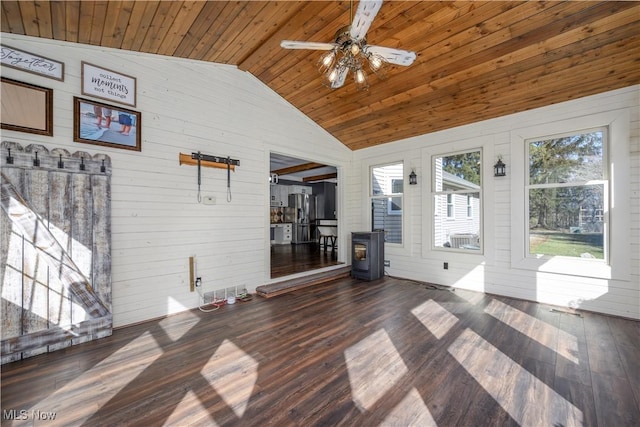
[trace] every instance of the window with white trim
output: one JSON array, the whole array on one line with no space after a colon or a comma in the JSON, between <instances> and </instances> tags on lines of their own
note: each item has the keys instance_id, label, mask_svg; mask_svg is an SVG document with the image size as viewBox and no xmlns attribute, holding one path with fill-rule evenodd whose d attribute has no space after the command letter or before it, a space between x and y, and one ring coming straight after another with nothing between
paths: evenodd
<instances>
[{"instance_id":1,"label":"window with white trim","mask_svg":"<svg viewBox=\"0 0 640 427\"><path fill-rule=\"evenodd\" d=\"M447 194L447 218L452 219L456 218L455 217L455 210L454 199L453 194Z\"/></svg>"},{"instance_id":2,"label":"window with white trim","mask_svg":"<svg viewBox=\"0 0 640 427\"><path fill-rule=\"evenodd\" d=\"M608 173L606 165L607 129L602 127L563 134L527 139L526 144L528 162L525 185L527 222L527 256L536 258L545 257L574 257L608 261L608 253L606 231L608 227Z\"/></svg>"},{"instance_id":3,"label":"window with white trim","mask_svg":"<svg viewBox=\"0 0 640 427\"><path fill-rule=\"evenodd\" d=\"M371 189L370 193L371 205L371 218L372 230L384 230L385 234L385 242L390 243L402 244L403 240L402 232L403 216L403 188L404 180L403 163L399 162L385 165L375 166L371 168Z\"/></svg>"},{"instance_id":4,"label":"window with white trim","mask_svg":"<svg viewBox=\"0 0 640 427\"><path fill-rule=\"evenodd\" d=\"M437 249L449 250L482 251L482 234L481 202L482 192L481 181L482 171L481 166L482 154L480 149L470 151L433 156L432 198L435 209L433 220L433 247Z\"/></svg>"}]
</instances>

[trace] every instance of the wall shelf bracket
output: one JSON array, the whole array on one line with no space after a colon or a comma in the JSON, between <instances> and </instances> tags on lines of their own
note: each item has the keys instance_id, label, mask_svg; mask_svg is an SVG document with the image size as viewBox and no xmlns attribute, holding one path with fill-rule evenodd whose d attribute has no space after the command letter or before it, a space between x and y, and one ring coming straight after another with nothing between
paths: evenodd
<instances>
[{"instance_id":1,"label":"wall shelf bracket","mask_svg":"<svg viewBox=\"0 0 640 427\"><path fill-rule=\"evenodd\" d=\"M235 170L235 166L240 166L240 160L232 159L228 157L220 157L203 154L199 152L189 154L179 153L179 161L180 165L186 164L189 165L197 166L199 159L201 167L211 167Z\"/></svg>"}]
</instances>

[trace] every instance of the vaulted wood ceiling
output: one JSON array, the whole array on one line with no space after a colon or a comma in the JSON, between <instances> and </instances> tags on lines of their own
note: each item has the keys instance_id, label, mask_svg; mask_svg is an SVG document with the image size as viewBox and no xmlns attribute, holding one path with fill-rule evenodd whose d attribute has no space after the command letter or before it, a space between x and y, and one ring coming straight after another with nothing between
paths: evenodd
<instances>
[{"instance_id":1,"label":"vaulted wood ceiling","mask_svg":"<svg viewBox=\"0 0 640 427\"><path fill-rule=\"evenodd\" d=\"M316 69L319 51L283 50L279 44L282 39L331 42L337 29L350 23L350 8L356 9L358 2L336 1L12 1L2 0L2 32L235 65L251 73L351 149L355 150L640 83L640 2L586 1L549 2L445 1L385 1L367 35L368 43L416 51L417 59L411 67L393 67L383 82L371 76L371 88L366 92L357 92L352 81L336 91L325 88Z\"/></svg>"}]
</instances>

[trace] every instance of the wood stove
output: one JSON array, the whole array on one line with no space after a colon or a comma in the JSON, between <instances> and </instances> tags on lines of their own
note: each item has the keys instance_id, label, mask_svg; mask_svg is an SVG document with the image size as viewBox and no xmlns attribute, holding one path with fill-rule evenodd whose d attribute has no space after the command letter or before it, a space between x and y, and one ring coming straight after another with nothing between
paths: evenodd
<instances>
[{"instance_id":1,"label":"wood stove","mask_svg":"<svg viewBox=\"0 0 640 427\"><path fill-rule=\"evenodd\" d=\"M383 277L384 273L384 231L374 231L372 232L352 232L352 264L351 277L371 281Z\"/></svg>"}]
</instances>

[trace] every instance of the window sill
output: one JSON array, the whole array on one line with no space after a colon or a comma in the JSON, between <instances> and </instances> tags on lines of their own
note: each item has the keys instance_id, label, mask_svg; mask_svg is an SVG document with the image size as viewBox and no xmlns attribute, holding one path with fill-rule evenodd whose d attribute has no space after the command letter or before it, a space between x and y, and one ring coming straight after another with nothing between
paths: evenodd
<instances>
[{"instance_id":1,"label":"window sill","mask_svg":"<svg viewBox=\"0 0 640 427\"><path fill-rule=\"evenodd\" d=\"M568 275L604 279L612 279L612 268L604 260L556 256L552 257L548 257L537 258L531 257L519 260L512 263L512 268L548 273Z\"/></svg>"}]
</instances>

